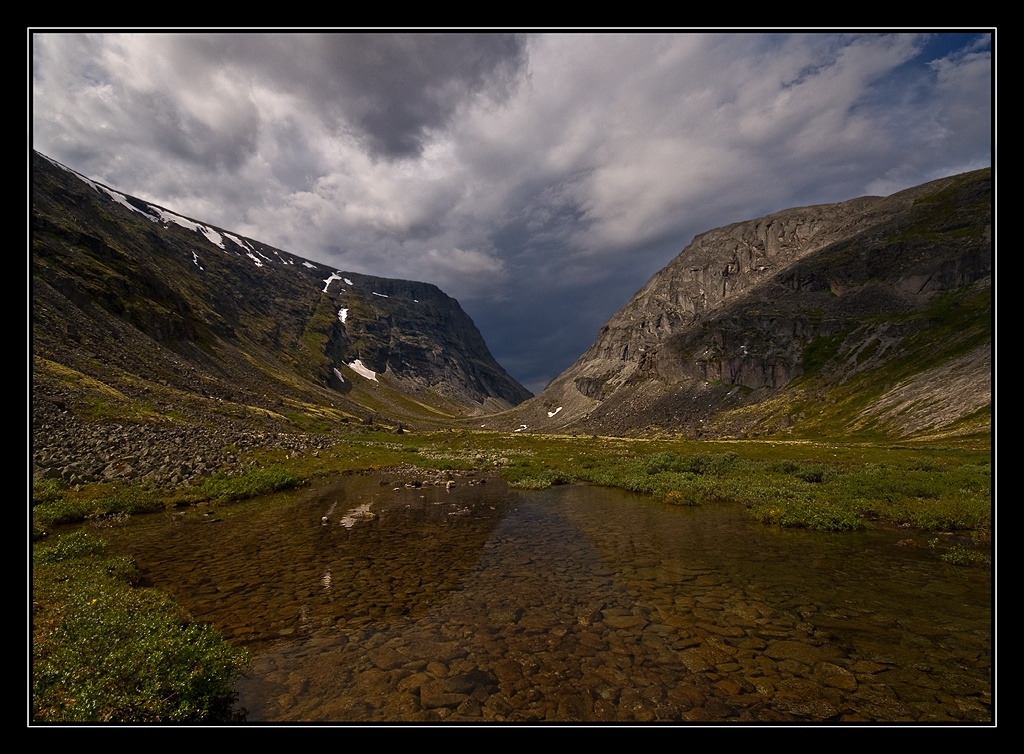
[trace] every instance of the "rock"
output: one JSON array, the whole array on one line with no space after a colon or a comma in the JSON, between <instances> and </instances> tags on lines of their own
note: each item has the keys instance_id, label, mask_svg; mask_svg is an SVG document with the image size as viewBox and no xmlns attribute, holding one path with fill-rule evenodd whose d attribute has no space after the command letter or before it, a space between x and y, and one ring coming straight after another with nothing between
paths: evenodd
<instances>
[{"instance_id":1,"label":"rock","mask_svg":"<svg viewBox=\"0 0 1024 754\"><path fill-rule=\"evenodd\" d=\"M724 413L784 396L787 384L812 369L828 388L837 387L853 373L880 367L890 358L905 357L908 339L920 336L920 326L907 327L906 314L925 311L935 292L953 293L973 307L983 305L992 274L991 209L992 177L990 169L937 180L887 197L864 197L834 204L796 208L701 233L603 326L591 348L539 395L511 412L508 425L526 424L532 431L622 433L668 430L698 437L789 432L814 419L781 405L762 416L747 410L741 419L718 420ZM924 349L929 368L893 387L878 385L880 398L847 422L874 419L898 435L950 426L991 403L991 331L965 329L963 340L976 348L965 356L962 345L953 342L937 367L935 347ZM821 402L834 405L835 395L824 395Z\"/></svg>"}]
</instances>

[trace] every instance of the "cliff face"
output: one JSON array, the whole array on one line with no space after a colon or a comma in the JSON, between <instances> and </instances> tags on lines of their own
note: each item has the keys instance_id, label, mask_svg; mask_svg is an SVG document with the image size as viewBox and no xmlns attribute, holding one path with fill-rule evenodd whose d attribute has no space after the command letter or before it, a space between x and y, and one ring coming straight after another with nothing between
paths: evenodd
<instances>
[{"instance_id":1,"label":"cliff face","mask_svg":"<svg viewBox=\"0 0 1024 754\"><path fill-rule=\"evenodd\" d=\"M469 414L506 409L530 395L495 362L476 327L457 302L432 285L339 271L119 193L35 154L32 167L31 249L33 384L40 395L60 393L65 403L75 388L88 384L96 395L103 385L118 394L116 415L131 403L185 413L196 419L231 416L229 420L324 426L338 420L379 418L416 423L418 417Z\"/></svg>"},{"instance_id":2,"label":"cliff face","mask_svg":"<svg viewBox=\"0 0 1024 754\"><path fill-rule=\"evenodd\" d=\"M946 425L987 406L991 341L989 297L992 263L990 170L935 181L885 198L865 197L837 204L797 208L700 234L603 327L591 349L516 415L533 429L618 432L655 428L698 436L784 431L808 423L807 390L829 401L834 388L873 370L879 384L863 385L864 396L882 400L888 383L914 376L913 356L930 328L951 327L949 306L964 310L962 327L952 323L953 337L942 339L917 355L921 369L982 349L969 363L976 364L972 388L957 417L947 416ZM882 368L900 358L909 360L909 368L893 371ZM855 430L859 420L852 414L842 420Z\"/></svg>"},{"instance_id":3,"label":"cliff face","mask_svg":"<svg viewBox=\"0 0 1024 754\"><path fill-rule=\"evenodd\" d=\"M369 371L389 377L393 383L414 394L431 390L457 404L494 410L519 403L532 396L495 362L476 326L455 300L431 284L339 272L323 293L338 315L328 331L324 351L331 362L350 364L357 360Z\"/></svg>"}]
</instances>

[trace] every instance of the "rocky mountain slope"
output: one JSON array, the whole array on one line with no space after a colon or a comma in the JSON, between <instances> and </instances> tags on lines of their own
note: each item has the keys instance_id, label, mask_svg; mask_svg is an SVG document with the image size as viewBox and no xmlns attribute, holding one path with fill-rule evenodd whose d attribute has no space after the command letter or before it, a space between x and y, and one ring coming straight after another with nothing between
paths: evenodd
<instances>
[{"instance_id":1,"label":"rocky mountain slope","mask_svg":"<svg viewBox=\"0 0 1024 754\"><path fill-rule=\"evenodd\" d=\"M36 153L32 156L31 275L32 414L37 448L58 432L57 417L139 426L197 426L220 430L287 432L325 429L348 422L427 427L455 417L507 409L530 396L492 357L476 327L457 302L432 285L338 271L242 236L196 221L104 187Z\"/></svg>"},{"instance_id":2,"label":"rocky mountain slope","mask_svg":"<svg viewBox=\"0 0 1024 754\"><path fill-rule=\"evenodd\" d=\"M534 399L503 371L458 303L431 285L338 271L119 193L35 154L32 167L31 257L32 435L35 476L57 475L69 481L135 474L143 467L165 482L232 463L230 447L274 444L295 450L327 441L322 433L354 422L386 429L484 426L504 430L640 435L664 432L691 437L958 436L991 432L992 372L992 177L989 169L943 179L886 197L864 197L841 203L792 209L702 233L602 328L592 348Z\"/></svg>"},{"instance_id":3,"label":"rocky mountain slope","mask_svg":"<svg viewBox=\"0 0 1024 754\"><path fill-rule=\"evenodd\" d=\"M968 433L990 429L992 360L991 281L993 264L991 222L992 178L990 169L934 181L887 197L864 197L837 204L797 208L700 234L602 328L593 346L539 395L511 412L505 423L537 431L616 433L666 431L696 437L772 434L841 435L860 432L902 437L947 432Z\"/></svg>"}]
</instances>

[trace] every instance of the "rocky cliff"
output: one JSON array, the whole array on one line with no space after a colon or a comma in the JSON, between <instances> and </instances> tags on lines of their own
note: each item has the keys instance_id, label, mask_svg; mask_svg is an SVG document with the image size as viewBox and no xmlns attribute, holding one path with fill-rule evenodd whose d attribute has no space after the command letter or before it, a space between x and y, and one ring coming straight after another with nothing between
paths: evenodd
<instances>
[{"instance_id":1,"label":"rocky cliff","mask_svg":"<svg viewBox=\"0 0 1024 754\"><path fill-rule=\"evenodd\" d=\"M446 417L506 409L530 396L492 357L478 330L457 302L432 285L341 271L147 203L94 182L36 153L31 167L31 320L34 418L56 406L81 416L138 423L159 422L173 416L192 422L295 429L322 429L343 421L381 421L414 425Z\"/></svg>"},{"instance_id":2,"label":"rocky cliff","mask_svg":"<svg viewBox=\"0 0 1024 754\"><path fill-rule=\"evenodd\" d=\"M864 197L837 204L797 208L700 234L602 328L591 348L537 397L513 412L516 422L538 431L630 432L657 429L698 437L808 431L870 431L901 435L940 430L964 422L963 432L984 425L991 400L991 172L985 170L939 180L886 197Z\"/></svg>"}]
</instances>

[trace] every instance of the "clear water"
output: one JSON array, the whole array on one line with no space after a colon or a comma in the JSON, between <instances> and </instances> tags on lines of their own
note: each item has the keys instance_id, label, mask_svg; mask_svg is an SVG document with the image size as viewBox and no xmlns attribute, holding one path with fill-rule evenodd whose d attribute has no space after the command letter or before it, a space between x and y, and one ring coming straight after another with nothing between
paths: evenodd
<instances>
[{"instance_id":1,"label":"clear water","mask_svg":"<svg viewBox=\"0 0 1024 754\"><path fill-rule=\"evenodd\" d=\"M945 565L927 548L925 537L881 528L847 535L770 529L750 521L738 506L675 508L619 490L570 485L537 492L508 491L502 483L394 489L376 477L348 476L241 515L173 514L132 530L119 547L133 555L149 579L232 640L250 647L252 667L235 686L250 721L507 722L555 721L794 722L991 722L991 572Z\"/></svg>"}]
</instances>

